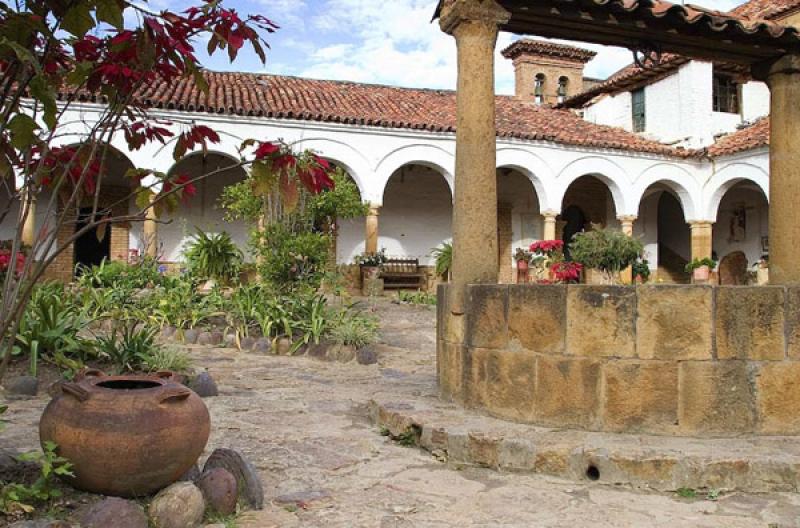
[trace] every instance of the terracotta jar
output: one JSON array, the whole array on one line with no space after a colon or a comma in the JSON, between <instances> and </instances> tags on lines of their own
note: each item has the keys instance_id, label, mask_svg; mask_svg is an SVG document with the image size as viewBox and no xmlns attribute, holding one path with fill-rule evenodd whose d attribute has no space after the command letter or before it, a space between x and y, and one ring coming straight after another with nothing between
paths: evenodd
<instances>
[{"instance_id":1,"label":"terracotta jar","mask_svg":"<svg viewBox=\"0 0 800 528\"><path fill-rule=\"evenodd\" d=\"M67 480L74 487L89 492L124 497L132 497L150 494L176 481L191 468L203 451L210 435L210 418L206 406L198 395L176 381L171 372L161 372L154 376L106 376L100 371L87 371L78 382L62 384L62 394L56 396L47 406L40 421L40 442L52 441L58 445L58 452L72 463L75 477Z\"/></svg>"}]
</instances>

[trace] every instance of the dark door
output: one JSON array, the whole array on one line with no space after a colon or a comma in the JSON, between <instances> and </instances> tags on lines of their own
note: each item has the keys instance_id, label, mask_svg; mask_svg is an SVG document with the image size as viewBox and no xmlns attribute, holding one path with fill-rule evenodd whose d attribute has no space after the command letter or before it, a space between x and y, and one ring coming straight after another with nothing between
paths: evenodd
<instances>
[{"instance_id":1,"label":"dark door","mask_svg":"<svg viewBox=\"0 0 800 528\"><path fill-rule=\"evenodd\" d=\"M103 236L98 236L98 229L91 229L75 240L74 247L74 257L75 265L90 267L98 265L105 259L110 259L110 227L106 225L106 230ZM82 229L91 221L92 215L92 208L85 208L81 210L76 227L76 232Z\"/></svg>"},{"instance_id":2,"label":"dark door","mask_svg":"<svg viewBox=\"0 0 800 528\"><path fill-rule=\"evenodd\" d=\"M586 218L582 210L578 207L574 205L570 205L561 214L562 220L565 222L562 239L564 243L564 255L567 260L570 260L570 253L569 246L576 234L584 231L586 223Z\"/></svg>"}]
</instances>

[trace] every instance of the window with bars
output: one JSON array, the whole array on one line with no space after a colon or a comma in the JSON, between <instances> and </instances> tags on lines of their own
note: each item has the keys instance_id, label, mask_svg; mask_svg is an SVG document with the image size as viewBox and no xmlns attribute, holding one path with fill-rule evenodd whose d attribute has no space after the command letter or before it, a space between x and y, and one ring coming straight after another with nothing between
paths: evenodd
<instances>
[{"instance_id":1,"label":"window with bars","mask_svg":"<svg viewBox=\"0 0 800 528\"><path fill-rule=\"evenodd\" d=\"M714 73L713 78L713 111L717 112L732 113L739 113L739 85L734 78L728 75Z\"/></svg>"},{"instance_id":2,"label":"window with bars","mask_svg":"<svg viewBox=\"0 0 800 528\"><path fill-rule=\"evenodd\" d=\"M632 102L632 116L633 132L644 132L646 125L645 102L645 94L644 87L631 92Z\"/></svg>"}]
</instances>

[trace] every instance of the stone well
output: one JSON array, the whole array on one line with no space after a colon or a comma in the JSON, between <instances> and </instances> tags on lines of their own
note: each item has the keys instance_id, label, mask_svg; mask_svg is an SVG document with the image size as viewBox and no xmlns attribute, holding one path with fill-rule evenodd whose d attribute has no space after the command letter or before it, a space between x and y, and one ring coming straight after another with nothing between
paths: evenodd
<instances>
[{"instance_id":1,"label":"stone well","mask_svg":"<svg viewBox=\"0 0 800 528\"><path fill-rule=\"evenodd\" d=\"M439 287L437 346L437 374L442 395L505 420L551 427L564 427L594 431L704 437L722 437L746 435L800 435L800 288L775 286L745 287L675 286L497 285L468 285L464 316L453 315L448 306L448 286Z\"/></svg>"}]
</instances>

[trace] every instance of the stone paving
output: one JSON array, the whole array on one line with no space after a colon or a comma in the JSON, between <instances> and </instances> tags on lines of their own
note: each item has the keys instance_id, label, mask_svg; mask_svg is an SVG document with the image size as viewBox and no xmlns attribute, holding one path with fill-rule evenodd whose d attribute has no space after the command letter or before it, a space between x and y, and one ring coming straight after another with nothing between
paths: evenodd
<instances>
[{"instance_id":1,"label":"stone paving","mask_svg":"<svg viewBox=\"0 0 800 528\"><path fill-rule=\"evenodd\" d=\"M310 358L262 356L221 348L191 347L197 367L207 367L219 384L220 396L206 400L212 414L213 431L207 454L217 447L240 448L254 463L263 476L267 506L263 511L244 513L237 521L241 528L298 527L398 528L415 527L668 527L783 528L800 526L800 496L794 493L745 494L737 492L721 495L717 501L683 499L672 493L647 492L595 482L567 480L543 475L507 473L490 469L445 465L423 449L405 447L382 435L370 419L369 402L433 397L435 370L435 311L428 307L398 306L381 300L375 308L383 321L379 364L370 366L325 362ZM10 424L1 437L8 447L28 449L37 445L37 419L48 399L44 396L32 400L11 402Z\"/></svg>"}]
</instances>

